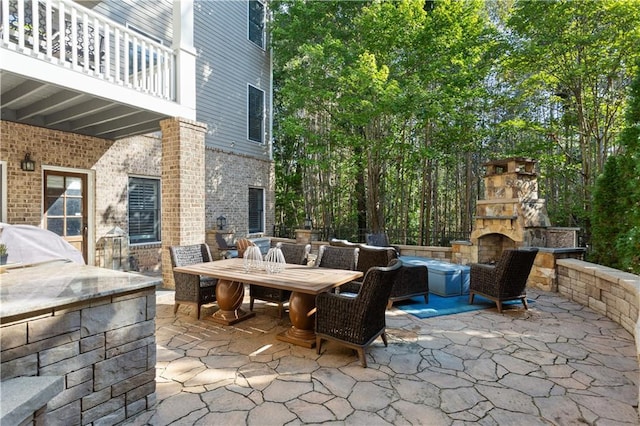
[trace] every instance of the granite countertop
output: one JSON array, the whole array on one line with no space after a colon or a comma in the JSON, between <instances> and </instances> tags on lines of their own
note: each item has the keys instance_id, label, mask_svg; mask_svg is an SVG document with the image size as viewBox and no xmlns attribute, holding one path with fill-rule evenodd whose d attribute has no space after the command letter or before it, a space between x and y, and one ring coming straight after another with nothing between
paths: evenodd
<instances>
[{"instance_id":1,"label":"granite countertop","mask_svg":"<svg viewBox=\"0 0 640 426\"><path fill-rule=\"evenodd\" d=\"M56 260L22 267L8 268L0 276L0 319L18 315L45 310L78 302L156 286L161 280L160 278L84 265L64 260Z\"/></svg>"}]
</instances>

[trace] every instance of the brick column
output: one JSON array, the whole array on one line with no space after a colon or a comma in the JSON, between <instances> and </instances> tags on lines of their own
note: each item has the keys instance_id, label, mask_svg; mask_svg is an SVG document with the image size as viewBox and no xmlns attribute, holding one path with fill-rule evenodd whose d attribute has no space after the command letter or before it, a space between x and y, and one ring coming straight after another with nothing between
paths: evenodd
<instances>
[{"instance_id":1,"label":"brick column","mask_svg":"<svg viewBox=\"0 0 640 426\"><path fill-rule=\"evenodd\" d=\"M162 242L162 263L163 287L174 288L174 284L168 247L174 245L205 243L205 148L204 144L206 128L204 124L180 118L171 118L160 122L162 133L162 218L161 222Z\"/></svg>"}]
</instances>

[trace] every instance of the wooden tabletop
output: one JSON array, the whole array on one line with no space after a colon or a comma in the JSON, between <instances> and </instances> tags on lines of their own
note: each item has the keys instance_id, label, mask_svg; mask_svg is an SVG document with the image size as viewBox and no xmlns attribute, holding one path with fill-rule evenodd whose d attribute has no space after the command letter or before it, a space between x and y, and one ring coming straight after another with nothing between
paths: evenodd
<instances>
[{"instance_id":1,"label":"wooden tabletop","mask_svg":"<svg viewBox=\"0 0 640 426\"><path fill-rule=\"evenodd\" d=\"M268 287L315 295L322 293L363 276L362 272L336 269L311 267L302 265L285 264L285 269L279 273L268 273L264 270L245 272L242 258L234 258L174 268L174 271L196 275L200 275L252 284L262 285Z\"/></svg>"}]
</instances>

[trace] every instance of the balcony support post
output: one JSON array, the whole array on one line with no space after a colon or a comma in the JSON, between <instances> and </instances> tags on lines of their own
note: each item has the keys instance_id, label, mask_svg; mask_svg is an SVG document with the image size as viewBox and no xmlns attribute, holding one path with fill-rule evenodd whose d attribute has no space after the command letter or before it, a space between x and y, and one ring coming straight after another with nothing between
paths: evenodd
<instances>
[{"instance_id":1,"label":"balcony support post","mask_svg":"<svg viewBox=\"0 0 640 426\"><path fill-rule=\"evenodd\" d=\"M183 106L194 112L192 116L187 118L195 120L196 96L196 85L194 76L196 75L196 52L194 46L194 19L193 0L174 0L173 5L173 33L174 35L172 48L176 58L176 100Z\"/></svg>"},{"instance_id":2,"label":"balcony support post","mask_svg":"<svg viewBox=\"0 0 640 426\"><path fill-rule=\"evenodd\" d=\"M160 122L162 134L162 203L161 210L162 268L164 287L173 288L174 284L168 247L174 245L183 245L205 243L205 142L206 124L180 118L170 118Z\"/></svg>"}]
</instances>

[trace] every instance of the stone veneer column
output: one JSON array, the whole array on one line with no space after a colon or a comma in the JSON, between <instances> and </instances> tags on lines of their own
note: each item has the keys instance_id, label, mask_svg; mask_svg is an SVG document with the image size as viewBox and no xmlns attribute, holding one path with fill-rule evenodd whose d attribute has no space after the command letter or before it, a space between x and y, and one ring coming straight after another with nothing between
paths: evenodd
<instances>
[{"instance_id":1,"label":"stone veneer column","mask_svg":"<svg viewBox=\"0 0 640 426\"><path fill-rule=\"evenodd\" d=\"M161 223L163 287L174 288L174 284L168 247L174 245L205 243L205 148L204 144L206 125L193 121L180 118L171 118L160 122L162 133L162 217Z\"/></svg>"}]
</instances>

